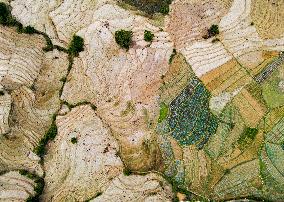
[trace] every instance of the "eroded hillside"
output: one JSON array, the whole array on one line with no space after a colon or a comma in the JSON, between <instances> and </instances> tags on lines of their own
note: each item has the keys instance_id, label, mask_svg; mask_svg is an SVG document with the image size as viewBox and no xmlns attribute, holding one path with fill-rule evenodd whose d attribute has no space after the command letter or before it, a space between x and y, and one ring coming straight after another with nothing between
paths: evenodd
<instances>
[{"instance_id":1,"label":"eroded hillside","mask_svg":"<svg viewBox=\"0 0 284 202\"><path fill-rule=\"evenodd\" d=\"M24 1L20 0L6 1L0 3L0 153L0 201L188 201L223 201L239 199L284 201L284 60L284 2L280 0L181 0L169 1L155 0L151 1L139 0L132 1L92 0Z\"/></svg>"}]
</instances>

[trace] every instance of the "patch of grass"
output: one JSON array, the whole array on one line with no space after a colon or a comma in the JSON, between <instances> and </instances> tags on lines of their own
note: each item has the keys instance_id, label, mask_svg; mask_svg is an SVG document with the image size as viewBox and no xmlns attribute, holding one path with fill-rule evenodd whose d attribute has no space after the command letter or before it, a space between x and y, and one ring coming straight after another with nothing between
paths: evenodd
<instances>
[{"instance_id":1,"label":"patch of grass","mask_svg":"<svg viewBox=\"0 0 284 202\"><path fill-rule=\"evenodd\" d=\"M71 139L71 143L74 144L76 144L78 141L76 137L72 137Z\"/></svg>"},{"instance_id":2,"label":"patch of grass","mask_svg":"<svg viewBox=\"0 0 284 202\"><path fill-rule=\"evenodd\" d=\"M258 132L258 130L259 129L255 128L246 127L237 141L240 146L243 147L244 147L252 141L254 140Z\"/></svg>"},{"instance_id":3,"label":"patch of grass","mask_svg":"<svg viewBox=\"0 0 284 202\"><path fill-rule=\"evenodd\" d=\"M46 151L45 147L50 140L54 140L56 136L58 131L57 132L57 127L55 122L55 118L57 117L53 116L53 120L51 125L49 129L42 139L40 141L38 145L34 150L35 153L42 158L46 153Z\"/></svg>"},{"instance_id":4,"label":"patch of grass","mask_svg":"<svg viewBox=\"0 0 284 202\"><path fill-rule=\"evenodd\" d=\"M33 180L36 184L36 186L34 187L35 195L33 196L31 196L25 201L30 202L34 202L39 201L39 197L42 193L45 185L44 179L35 174L28 172L30 171L24 170L19 170L19 173L22 175L27 177L28 178Z\"/></svg>"},{"instance_id":5,"label":"patch of grass","mask_svg":"<svg viewBox=\"0 0 284 202\"><path fill-rule=\"evenodd\" d=\"M145 30L144 33L144 40L148 42L152 42L152 41L154 37L154 35L151 31Z\"/></svg>"},{"instance_id":6,"label":"patch of grass","mask_svg":"<svg viewBox=\"0 0 284 202\"><path fill-rule=\"evenodd\" d=\"M66 77L63 77L59 80L64 83L65 83L67 79Z\"/></svg>"},{"instance_id":7,"label":"patch of grass","mask_svg":"<svg viewBox=\"0 0 284 202\"><path fill-rule=\"evenodd\" d=\"M119 30L115 32L115 40L118 45L122 48L127 49L125 50L129 50L129 48L132 42L132 38L133 32L131 31L121 30Z\"/></svg>"},{"instance_id":8,"label":"patch of grass","mask_svg":"<svg viewBox=\"0 0 284 202\"><path fill-rule=\"evenodd\" d=\"M162 4L160 8L160 13L164 14L165 15L169 13L170 9L169 10L169 5L167 4Z\"/></svg>"},{"instance_id":9,"label":"patch of grass","mask_svg":"<svg viewBox=\"0 0 284 202\"><path fill-rule=\"evenodd\" d=\"M169 5L171 4L172 0L150 0L152 1L146 0L121 0L124 2L131 5L136 7L138 9L146 13L147 15L152 16L156 13L168 14L169 12Z\"/></svg>"},{"instance_id":10,"label":"patch of grass","mask_svg":"<svg viewBox=\"0 0 284 202\"><path fill-rule=\"evenodd\" d=\"M161 102L160 109L160 113L158 121L158 123L160 123L164 120L165 120L168 114L169 109L168 105L167 105L163 102L162 104Z\"/></svg>"},{"instance_id":11,"label":"patch of grass","mask_svg":"<svg viewBox=\"0 0 284 202\"><path fill-rule=\"evenodd\" d=\"M68 52L70 55L75 57L79 56L79 53L84 50L84 39L82 37L75 35L74 35L68 47Z\"/></svg>"},{"instance_id":12,"label":"patch of grass","mask_svg":"<svg viewBox=\"0 0 284 202\"><path fill-rule=\"evenodd\" d=\"M124 175L127 176L131 175L132 173L132 172L129 168L125 168L123 171Z\"/></svg>"},{"instance_id":13,"label":"patch of grass","mask_svg":"<svg viewBox=\"0 0 284 202\"><path fill-rule=\"evenodd\" d=\"M173 59L177 53L176 49L173 49L173 51L171 55L169 60L169 64L171 64L173 60Z\"/></svg>"}]
</instances>

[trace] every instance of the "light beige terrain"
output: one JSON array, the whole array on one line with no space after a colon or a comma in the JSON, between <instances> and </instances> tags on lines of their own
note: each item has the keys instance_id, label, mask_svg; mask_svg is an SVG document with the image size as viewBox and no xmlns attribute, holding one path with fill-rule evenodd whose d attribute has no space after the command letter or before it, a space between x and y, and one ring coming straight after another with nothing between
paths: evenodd
<instances>
[{"instance_id":1,"label":"light beige terrain","mask_svg":"<svg viewBox=\"0 0 284 202\"><path fill-rule=\"evenodd\" d=\"M162 201L167 202L172 201L172 193L171 186L160 176L156 174L153 173L142 176L140 175L134 175L126 176L122 174L117 177L113 179L111 183L104 193L92 200L92 202L111 201L123 202L124 201L143 201L147 202L154 201Z\"/></svg>"},{"instance_id":2,"label":"light beige terrain","mask_svg":"<svg viewBox=\"0 0 284 202\"><path fill-rule=\"evenodd\" d=\"M18 34L16 29L0 26L0 182L0 201L15 196L17 202L35 195L33 181L16 173L23 169L44 177L45 186L40 201L90 201L98 202L111 201L171 201L177 198L196 201L211 200L222 201L246 198L251 196L276 201L284 201L284 168L279 159L283 159L284 131L283 63L280 54L284 49L283 0L175 0L171 3L169 14L150 16L120 2L109 0L14 0L5 2L10 4L12 13L24 26L30 25L47 34L53 43L62 47L48 52L42 50L47 43L41 34ZM44 138L53 122L57 128L55 139L46 145L46 155L40 158L33 151ZM129 50L123 49L116 43L115 32L122 29L133 32L132 43ZM75 34L84 39L84 50L73 59L66 49ZM273 62L275 67L262 82L256 80ZM208 36L208 30L212 24L218 25L220 33L215 36ZM150 30L154 35L152 42L145 42L144 30ZM209 135L211 117L216 118L216 130ZM192 137L192 143L181 143L197 130L196 137ZM197 142L203 142L204 146L197 147ZM191 131L184 131L193 123ZM196 80L196 86L188 84ZM205 113L207 105L210 117ZM171 120L180 116L177 122ZM205 127L199 127L204 122Z\"/></svg>"},{"instance_id":3,"label":"light beige terrain","mask_svg":"<svg viewBox=\"0 0 284 202\"><path fill-rule=\"evenodd\" d=\"M49 127L52 116L60 107L60 103L58 93L62 84L59 80L65 73L68 66L67 55L55 50L52 52L45 53L41 50L45 45L45 41L42 37L19 34L13 29L1 27L0 35L1 45L1 57L0 61L1 81L2 91L4 94L1 98L1 109L2 119L1 123L0 160L0 170L21 169L25 169L42 175L43 171L38 162L40 158L32 152Z\"/></svg>"},{"instance_id":4,"label":"light beige terrain","mask_svg":"<svg viewBox=\"0 0 284 202\"><path fill-rule=\"evenodd\" d=\"M19 174L19 172L15 171L11 171L9 172L4 174L0 176L0 201L3 202L12 202L10 201L20 202L25 201L29 196L34 195L34 189L35 183L30 179L26 177Z\"/></svg>"}]
</instances>

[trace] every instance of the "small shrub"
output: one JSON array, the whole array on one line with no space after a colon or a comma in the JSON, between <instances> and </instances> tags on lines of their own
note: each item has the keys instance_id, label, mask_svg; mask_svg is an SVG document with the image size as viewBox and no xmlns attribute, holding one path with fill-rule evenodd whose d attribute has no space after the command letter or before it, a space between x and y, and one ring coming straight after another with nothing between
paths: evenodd
<instances>
[{"instance_id":1,"label":"small shrub","mask_svg":"<svg viewBox=\"0 0 284 202\"><path fill-rule=\"evenodd\" d=\"M67 79L66 77L63 77L59 80L64 83L65 83Z\"/></svg>"},{"instance_id":2,"label":"small shrub","mask_svg":"<svg viewBox=\"0 0 284 202\"><path fill-rule=\"evenodd\" d=\"M154 35L151 31L145 30L144 33L144 40L148 42L152 42L152 41L154 37Z\"/></svg>"},{"instance_id":3,"label":"small shrub","mask_svg":"<svg viewBox=\"0 0 284 202\"><path fill-rule=\"evenodd\" d=\"M252 23L249 25L253 26L254 24L254 22L250 22Z\"/></svg>"},{"instance_id":4,"label":"small shrub","mask_svg":"<svg viewBox=\"0 0 284 202\"><path fill-rule=\"evenodd\" d=\"M24 176L26 176L28 173L28 171L26 170L19 170L19 173Z\"/></svg>"},{"instance_id":5,"label":"small shrub","mask_svg":"<svg viewBox=\"0 0 284 202\"><path fill-rule=\"evenodd\" d=\"M56 137L58 130L57 132L57 127L55 121L56 116L53 116L53 120L51 125L49 129L42 139L40 141L38 145L34 150L34 151L38 156L43 157L46 153L45 146L48 142L50 140L54 140L55 136Z\"/></svg>"},{"instance_id":6,"label":"small shrub","mask_svg":"<svg viewBox=\"0 0 284 202\"><path fill-rule=\"evenodd\" d=\"M73 56L77 57L80 54L78 53L84 50L84 39L82 37L75 35L74 35L71 42L70 43L68 47L68 53L72 55Z\"/></svg>"},{"instance_id":7,"label":"small shrub","mask_svg":"<svg viewBox=\"0 0 284 202\"><path fill-rule=\"evenodd\" d=\"M169 64L171 64L173 60L174 57L177 53L176 49L173 49L173 51L171 55L169 60Z\"/></svg>"},{"instance_id":8,"label":"small shrub","mask_svg":"<svg viewBox=\"0 0 284 202\"><path fill-rule=\"evenodd\" d=\"M219 35L219 29L218 25L213 25L208 29L208 33L209 37L216 36L218 33Z\"/></svg>"},{"instance_id":9,"label":"small shrub","mask_svg":"<svg viewBox=\"0 0 284 202\"><path fill-rule=\"evenodd\" d=\"M132 173L132 172L129 168L125 168L123 171L124 175L127 176L131 175Z\"/></svg>"},{"instance_id":10,"label":"small shrub","mask_svg":"<svg viewBox=\"0 0 284 202\"><path fill-rule=\"evenodd\" d=\"M33 34L38 33L38 32L35 28L31 26L28 26L23 29L23 33L29 34Z\"/></svg>"},{"instance_id":11,"label":"small shrub","mask_svg":"<svg viewBox=\"0 0 284 202\"><path fill-rule=\"evenodd\" d=\"M7 5L5 3L1 2L0 5L0 23L3 25L7 25L9 16L10 14L10 12Z\"/></svg>"},{"instance_id":12,"label":"small shrub","mask_svg":"<svg viewBox=\"0 0 284 202\"><path fill-rule=\"evenodd\" d=\"M132 31L120 30L119 30L115 32L115 40L116 42L120 47L125 49L128 50L132 42L132 33L133 35Z\"/></svg>"},{"instance_id":13,"label":"small shrub","mask_svg":"<svg viewBox=\"0 0 284 202\"><path fill-rule=\"evenodd\" d=\"M0 96L4 96L6 94L2 91L0 91Z\"/></svg>"},{"instance_id":14,"label":"small shrub","mask_svg":"<svg viewBox=\"0 0 284 202\"><path fill-rule=\"evenodd\" d=\"M74 144L76 144L78 141L76 137L72 137L71 139L71 143Z\"/></svg>"},{"instance_id":15,"label":"small shrub","mask_svg":"<svg viewBox=\"0 0 284 202\"><path fill-rule=\"evenodd\" d=\"M160 13L164 14L165 15L169 13L169 5L165 4L163 5L161 5L160 9Z\"/></svg>"}]
</instances>

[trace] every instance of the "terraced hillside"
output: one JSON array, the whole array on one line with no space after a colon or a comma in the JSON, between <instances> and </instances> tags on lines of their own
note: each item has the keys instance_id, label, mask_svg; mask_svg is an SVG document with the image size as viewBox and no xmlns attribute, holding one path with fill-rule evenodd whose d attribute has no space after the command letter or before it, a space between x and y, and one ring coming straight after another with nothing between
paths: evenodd
<instances>
[{"instance_id":1,"label":"terraced hillside","mask_svg":"<svg viewBox=\"0 0 284 202\"><path fill-rule=\"evenodd\" d=\"M284 20L284 0L134 0L96 0L27 1L17 0L0 0L0 201L94 201L98 202L135 201L227 201L235 200L262 201L284 201Z\"/></svg>"}]
</instances>

